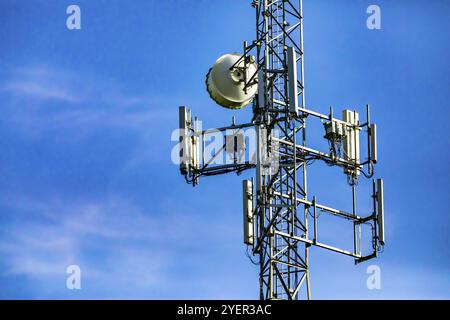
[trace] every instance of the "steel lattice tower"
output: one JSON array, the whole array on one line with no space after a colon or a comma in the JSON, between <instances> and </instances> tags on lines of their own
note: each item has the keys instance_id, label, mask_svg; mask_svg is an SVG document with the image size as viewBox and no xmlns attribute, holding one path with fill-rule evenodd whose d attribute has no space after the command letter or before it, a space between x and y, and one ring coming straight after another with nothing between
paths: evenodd
<instances>
[{"instance_id":1,"label":"steel lattice tower","mask_svg":"<svg viewBox=\"0 0 450 320\"><path fill-rule=\"evenodd\" d=\"M260 299L294 299L302 293L310 299L308 260L308 245L295 240L292 236L308 236L308 211L305 205L297 203L297 197L307 199L307 172L306 159L301 157L294 146L299 142L306 146L306 117L293 117L289 109L287 54L287 48L295 48L298 66L298 79L299 107L303 108L305 104L304 85L303 32L302 1L276 0L262 0L254 4L257 14L257 39L262 39L258 45L257 60L266 80L266 91L265 104L257 107L256 119L269 135L274 127L280 131L280 140L288 142L279 145L279 155L280 163L278 172L272 175L264 175L261 168L257 168L256 182L257 186L257 218L258 234L255 249L260 255ZM301 289L306 285L306 290Z\"/></svg>"},{"instance_id":2,"label":"steel lattice tower","mask_svg":"<svg viewBox=\"0 0 450 320\"><path fill-rule=\"evenodd\" d=\"M260 299L311 299L309 264L309 249L314 246L352 257L359 263L375 257L384 243L384 226L383 179L372 180L373 211L364 215L359 215L356 204L356 185L361 174L367 178L372 178L377 157L376 125L370 122L370 107L366 107L366 122L361 124L357 111L343 110L342 119L335 118L332 107L327 115L306 108L304 87L303 14L302 0L255 0L251 3L256 12L256 40L249 44L245 41L243 55L232 65L223 70L219 82L230 77L235 88L241 85L239 93L246 93L257 84L257 92L253 101L253 117L250 123L235 124L234 117L231 126L202 130L198 118L192 119L191 112L184 107L180 107L180 169L187 182L197 186L200 177L256 169L255 179L243 181L244 221L244 243L250 247L254 256L259 256ZM352 189L352 212L343 211L318 203L317 198L308 194L308 183L307 168L311 160L319 160L343 170ZM317 210L352 222L353 228L353 250L346 250L320 242L318 238L318 223ZM324 126L326 139L329 145L329 153L307 147L307 122L312 118L320 120ZM256 140L256 152L251 161L239 161L236 154L246 149L245 141L239 136L241 129L254 128ZM207 134L226 132L224 145L207 160L205 151ZM363 255L361 229L362 224L371 226L373 252ZM360 133L364 129L367 133L367 160L361 161L360 156ZM225 150L235 156L231 163L214 165L214 161ZM227 103L226 97L212 96L210 90L215 88L211 80L211 69L207 76L207 87L212 98L220 105ZM250 65L257 71L247 75ZM256 52L256 60L251 56L249 52Z\"/></svg>"}]
</instances>

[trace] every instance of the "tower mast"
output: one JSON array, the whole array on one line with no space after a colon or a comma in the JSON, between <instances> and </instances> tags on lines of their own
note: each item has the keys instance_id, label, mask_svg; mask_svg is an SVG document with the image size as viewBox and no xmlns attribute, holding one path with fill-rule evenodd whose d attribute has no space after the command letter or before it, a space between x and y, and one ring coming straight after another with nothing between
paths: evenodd
<instances>
[{"instance_id":1,"label":"tower mast","mask_svg":"<svg viewBox=\"0 0 450 320\"><path fill-rule=\"evenodd\" d=\"M259 86L264 85L265 95L254 102L255 119L258 126L264 128L269 140L274 129L280 133L279 139L286 142L279 145L279 166L277 171L267 175L260 160L257 164L256 193L256 215L258 231L255 249L260 254L260 299L295 299L301 294L310 299L308 256L309 245L295 240L292 235L307 238L308 228L308 212L305 204L297 203L297 196L307 200L307 172L306 159L302 159L294 146L299 142L306 147L306 118L290 106L289 90L288 49L295 50L295 62L298 75L297 87L298 97L298 108L305 109L304 82L303 32L302 1L278 0L253 1L257 14L257 37L260 41L257 46L257 59L260 71ZM256 139L262 139L259 134Z\"/></svg>"},{"instance_id":2,"label":"tower mast","mask_svg":"<svg viewBox=\"0 0 450 320\"><path fill-rule=\"evenodd\" d=\"M303 11L302 0L255 0L251 3L256 12L256 40L249 45L245 41L243 55L230 54L220 57L207 75L207 89L211 97L221 106L238 110L253 101L253 117L249 123L236 124L234 117L231 126L202 130L197 118L192 119L191 112L185 106L180 107L180 169L187 182L197 186L200 177L256 169L255 179L243 181L244 243L252 249L252 254L259 257L260 299L311 299L309 259L309 251L313 246L354 258L357 264L376 257L384 243L384 208L382 179L372 180L373 211L362 215L358 211L356 203L356 185L361 175L370 179L374 174L374 166L378 161L377 150L376 125L370 122L370 107L366 105L366 121L361 124L358 112L347 109L342 111L342 119L335 118L332 107L327 115L308 109L305 104L303 29ZM317 197L308 195L307 167L314 160L322 161L330 166L342 168L352 189L352 211L348 212L318 203ZM353 249L343 249L320 242L318 235L318 211L352 222ZM321 120L329 147L329 151L319 151L307 146L307 120ZM206 158L206 136L225 132L224 145L216 149L209 159ZM246 145L243 129L253 130L256 142L255 154L246 160L240 158L252 147ZM371 226L371 245L373 250L368 254L362 254L362 224ZM367 158L363 161L360 157L360 135L363 130L367 136ZM230 163L214 163L218 159L223 158L223 152L232 157ZM250 53L256 51L256 60Z\"/></svg>"}]
</instances>

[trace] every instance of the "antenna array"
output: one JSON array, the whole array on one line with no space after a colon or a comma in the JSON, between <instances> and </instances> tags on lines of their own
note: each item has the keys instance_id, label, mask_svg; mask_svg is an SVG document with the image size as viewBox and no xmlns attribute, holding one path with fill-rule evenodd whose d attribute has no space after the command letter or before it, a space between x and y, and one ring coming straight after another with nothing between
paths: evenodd
<instances>
[{"instance_id":1,"label":"antenna array","mask_svg":"<svg viewBox=\"0 0 450 320\"><path fill-rule=\"evenodd\" d=\"M372 178L377 160L376 125L370 122L370 107L366 105L366 119L363 124L355 110L343 110L341 119L335 117L332 107L326 115L306 108L305 101L303 33L303 12L302 1L280 0L255 0L251 3L256 12L256 40L249 44L245 41L242 55L228 58L232 63L223 69L223 56L207 75L208 90L215 101L229 108L239 108L252 91L253 119L248 123L238 125L233 121L232 125L217 129L201 130L198 118L192 119L191 112L184 107L180 107L180 169L187 181L195 186L200 177L256 169L255 179L243 180L244 243L252 249L252 254L259 257L260 299L288 299L311 298L309 266L309 249L314 246L352 257L359 263L375 257L384 244L384 224L383 183L381 179L373 180L373 211L363 215L358 212L356 206L356 184L362 173L365 178ZM324 205L308 192L308 166L316 160L320 160L332 166L342 168L352 189L352 212L347 212ZM350 220L353 225L353 249L346 250L321 242L318 236L318 212ZM322 121L329 150L320 151L307 146L307 123L316 120ZM225 133L224 144L208 160L206 156L206 137L213 133ZM242 133L245 128L253 128L256 141L256 150L250 160L244 161L239 155L250 147ZM361 229L362 224L370 224L372 231L372 251L363 255ZM360 161L360 145L362 133L366 133L367 149L367 159ZM215 165L213 160L224 151L233 158L230 163ZM239 91L239 99L232 99L237 87ZM214 79L210 79L212 71L216 73ZM226 91L226 98L220 96Z\"/></svg>"}]
</instances>

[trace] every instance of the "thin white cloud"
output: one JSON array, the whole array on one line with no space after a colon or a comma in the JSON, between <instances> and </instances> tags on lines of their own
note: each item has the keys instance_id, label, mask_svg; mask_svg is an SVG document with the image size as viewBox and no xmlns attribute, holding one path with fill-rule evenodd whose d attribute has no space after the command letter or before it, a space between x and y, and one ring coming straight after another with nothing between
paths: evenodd
<instances>
[{"instance_id":1,"label":"thin white cloud","mask_svg":"<svg viewBox=\"0 0 450 320\"><path fill-rule=\"evenodd\" d=\"M39 102L51 100L58 100L67 103L74 103L79 102L83 99L77 91L71 90L70 85L74 80L67 72L58 72L43 66L34 66L32 67L24 68L24 67L13 69L7 81L2 86L3 90L11 95L26 98L32 98L34 101Z\"/></svg>"},{"instance_id":2,"label":"thin white cloud","mask_svg":"<svg viewBox=\"0 0 450 320\"><path fill-rule=\"evenodd\" d=\"M124 164L125 171L156 161L170 161L170 150L165 150L171 146L170 133L173 128L168 128L167 123L176 123L178 99L173 96L162 96L151 91L136 93L135 88L127 88L126 84L110 79L99 74L90 74L40 65L12 69L0 87L0 97L3 101L2 110L3 126L21 137L35 141L55 137L60 141L86 142L97 133L120 133L121 137L129 135L132 139L128 157ZM164 149L166 154L161 154Z\"/></svg>"},{"instance_id":3,"label":"thin white cloud","mask_svg":"<svg viewBox=\"0 0 450 320\"><path fill-rule=\"evenodd\" d=\"M172 103L177 106L173 98L160 97L152 92L145 92L141 94L128 94L121 83L104 78L99 75L94 75L78 73L68 70L57 69L44 66L32 67L14 69L4 83L0 84L4 96L3 115L10 120L20 131L33 135L54 130L72 130L79 134L81 130L85 136L94 130L106 127L129 130L144 130L156 125L160 125L162 120L170 116L168 106Z\"/></svg>"},{"instance_id":4,"label":"thin white cloud","mask_svg":"<svg viewBox=\"0 0 450 320\"><path fill-rule=\"evenodd\" d=\"M71 202L66 199L38 200L31 198L8 197L1 200L2 205L10 209L23 223L0 227L2 234L0 245L0 252L5 269L0 270L0 274L25 276L35 281L37 287L41 286L45 287L47 283L57 283L64 279L66 267L71 264L76 264L81 267L85 281L95 288L106 286L114 288L118 297L123 297L124 288L135 288L139 293L180 285L171 274L171 270L176 267L182 251L202 248L204 241L212 240L219 231L225 237L235 237L235 231L229 229L226 223L218 224L216 228L210 227L210 222L198 214L176 204L163 201L164 205L156 215L146 214L138 207L119 197L113 197L90 202ZM101 297L109 297L112 293L104 293ZM61 283L61 291L65 290L64 283ZM184 261L185 265L196 261ZM99 252L98 258L93 252Z\"/></svg>"},{"instance_id":5,"label":"thin white cloud","mask_svg":"<svg viewBox=\"0 0 450 320\"><path fill-rule=\"evenodd\" d=\"M196 252L204 249L204 242L215 242L215 250L229 246L229 241L218 242L217 234L221 234L227 239L240 239L240 229L231 228L226 220L229 215L223 213L222 220L212 224L201 212L197 212L180 203L173 203L172 195L162 196L151 209L142 208L127 199L114 195L107 195L90 201L72 200L62 192L43 199L32 194L1 196L0 201L6 220L10 214L13 222L0 225L0 254L2 258L0 273L7 277L12 274L30 279L37 292L43 292L44 297L58 297L66 292L64 279L66 267L71 264L80 264L84 280L96 288L111 288L107 292L99 290L94 297L133 297L133 292L126 291L136 287L136 297L144 297L143 292L151 292L150 297L158 297L171 288L177 291L187 283L196 287L198 280L194 275L187 280L182 272L173 272L179 265L181 259L185 259L182 265L196 269L202 268L203 263L193 255L186 257L188 250ZM124 156L122 172L119 168L116 177L126 175L130 167L153 161L170 143L170 135L161 137L158 133L163 129L167 130L167 118L176 115L177 98L146 94L129 94L120 83L103 80L98 74L94 77L46 67L17 69L5 83L0 83L0 96L5 99L3 125L27 138L56 143L51 139L47 139L49 135L60 137L81 143L90 143L91 133L108 130L122 134L132 134L130 154ZM204 282L196 291L206 295L214 289ZM63 153L65 144L58 145L54 146ZM166 158L171 159L168 151Z\"/></svg>"},{"instance_id":6,"label":"thin white cloud","mask_svg":"<svg viewBox=\"0 0 450 320\"><path fill-rule=\"evenodd\" d=\"M17 95L28 95L34 98L47 99L54 99L64 101L64 102L75 103L80 101L80 98L66 91L65 89L53 84L32 82L28 81L19 81L15 82L13 81L3 88L8 92L12 92Z\"/></svg>"},{"instance_id":7,"label":"thin white cloud","mask_svg":"<svg viewBox=\"0 0 450 320\"><path fill-rule=\"evenodd\" d=\"M22 217L23 223L1 228L3 235L0 245L0 252L5 269L1 270L1 274L25 276L32 280L35 286L45 291L47 286L60 283L59 288L54 294L65 292L65 272L68 265L75 264L81 266L83 282L92 288L104 287L117 288L130 287L141 288L145 285L150 288L166 278L164 270L171 264L170 254L158 250L157 238L163 235L152 236L156 222L143 216L132 206L126 204L96 203L74 203L55 201L48 203L30 200L16 203L15 211L21 208L27 212L34 212L34 218L26 219L27 213ZM91 252L99 252L99 258ZM137 240L141 245L130 243Z\"/></svg>"}]
</instances>

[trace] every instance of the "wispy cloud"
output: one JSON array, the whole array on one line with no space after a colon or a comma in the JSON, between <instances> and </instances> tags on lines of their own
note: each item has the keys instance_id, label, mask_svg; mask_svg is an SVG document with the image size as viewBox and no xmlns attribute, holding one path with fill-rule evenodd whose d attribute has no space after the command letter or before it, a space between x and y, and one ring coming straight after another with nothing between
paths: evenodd
<instances>
[{"instance_id":1,"label":"wispy cloud","mask_svg":"<svg viewBox=\"0 0 450 320\"><path fill-rule=\"evenodd\" d=\"M128 94L121 83L96 75L77 73L70 70L57 69L45 66L14 68L1 86L3 94L4 104L2 108L4 114L22 133L34 135L55 130L74 130L80 135L82 131L84 136L94 130L106 127L129 130L143 130L159 124L171 114L167 112L170 104L177 105L168 98L163 98L152 92L145 92L141 94Z\"/></svg>"},{"instance_id":2,"label":"wispy cloud","mask_svg":"<svg viewBox=\"0 0 450 320\"><path fill-rule=\"evenodd\" d=\"M45 282L54 282L64 278L66 267L71 264L80 265L86 283L93 287L112 282L111 276L123 285L142 286L143 280L148 286L165 278L164 270L171 263L167 253L158 252L156 241L161 240L162 233L154 233L157 222L149 217L145 217L134 207L125 203L112 202L78 203L70 203L66 201L51 201L43 202L30 199L26 201L11 202L11 198L7 203L17 212L22 212L23 223L7 227L7 231L2 225L3 236L0 246L3 263L8 267L0 272L4 275L12 274L26 276L35 281L37 286L45 286ZM138 241L147 247L141 250L135 245L130 245L129 241ZM88 252L99 252L101 258L97 259ZM61 282L60 292L64 292L64 282ZM32 211L34 218L28 217ZM116 287L117 282L109 286Z\"/></svg>"},{"instance_id":3,"label":"wispy cloud","mask_svg":"<svg viewBox=\"0 0 450 320\"><path fill-rule=\"evenodd\" d=\"M208 226L208 222L196 213L176 205L169 205L156 214L149 214L120 197L112 197L89 202L72 202L65 199L40 200L9 197L7 201L1 200L2 205L10 210L23 222L7 226L0 226L1 234L0 253L6 269L0 270L0 275L16 275L29 277L38 287L50 283L60 282L60 293L65 291L64 282L66 267L71 264L80 265L86 284L93 289L108 285L112 292L102 296L121 297L126 287L134 287L141 296L163 287L167 288L177 286L179 282L169 279L180 258L182 250L199 250L206 239L212 239L217 231ZM225 234L231 234L225 223L219 232ZM185 215L176 214L184 211ZM97 258L94 252L99 253Z\"/></svg>"},{"instance_id":4,"label":"wispy cloud","mask_svg":"<svg viewBox=\"0 0 450 320\"><path fill-rule=\"evenodd\" d=\"M103 138L109 138L107 150L114 149L115 137L126 138L127 147L119 150L120 155L99 188L102 192L90 194L90 190L80 190L77 181L74 187L64 183L64 175L58 175L63 167L81 177L87 174L82 168L56 163L56 170L49 169L51 177L41 176L45 181L37 181L37 188L51 186L51 193L44 197L33 190L27 176L15 181L13 185L26 186L20 194L14 187L5 186L0 201L3 222L0 226L0 281L11 276L28 279L41 297L61 298L69 294L65 287L66 267L71 264L78 264L82 270L84 285L89 290L83 291L84 297L118 298L145 297L191 297L194 286L198 297L223 297L224 293L206 280L216 277L216 273L225 266L213 258L217 251L229 250L231 238L241 243L240 229L231 226L230 215L224 213L215 223L205 218L205 214L194 210L184 203L173 202L173 194L165 194L155 188L149 200L155 204L143 207L141 199L136 202L127 197L127 193L114 186L104 192L104 183L123 181L128 184L140 172L138 166L152 164L152 174L170 164L170 131L167 119L176 115L177 97L161 97L153 93L130 94L120 82L102 79L101 75L87 75L48 67L16 68L0 86L0 97L6 102L1 106L5 116L0 121L0 129L17 133L19 149L24 140L28 146L36 140L50 149L63 153L69 147L76 146L75 156L84 157L83 149L93 150L100 132ZM45 159L31 157L32 172L38 171ZM99 154L94 157L107 167L110 163L107 155ZM200 273L215 263L217 269L200 277ZM191 269L191 276L187 278L179 265ZM21 173L21 165L11 164L11 168ZM96 170L94 162L89 173L94 175ZM245 259L244 252L235 252L240 257ZM65 185L59 192L55 185ZM204 264L204 259L211 259L210 264ZM210 248L206 250L204 243L210 243Z\"/></svg>"},{"instance_id":5,"label":"wispy cloud","mask_svg":"<svg viewBox=\"0 0 450 320\"><path fill-rule=\"evenodd\" d=\"M28 95L34 98L47 99L54 99L72 103L80 101L80 99L74 95L70 94L71 93L65 91L64 88L59 87L52 84L48 84L32 82L22 81L24 82L13 82L4 87L5 91L13 92L18 95Z\"/></svg>"},{"instance_id":6,"label":"wispy cloud","mask_svg":"<svg viewBox=\"0 0 450 320\"><path fill-rule=\"evenodd\" d=\"M48 68L40 66L39 67L35 67L25 68L18 68L13 71L11 76L2 88L5 91L10 94L20 96L28 96L34 99L45 100L57 100L68 103L73 103L80 102L83 98L75 91L70 91L69 85L72 80L66 73L56 72Z\"/></svg>"}]
</instances>

